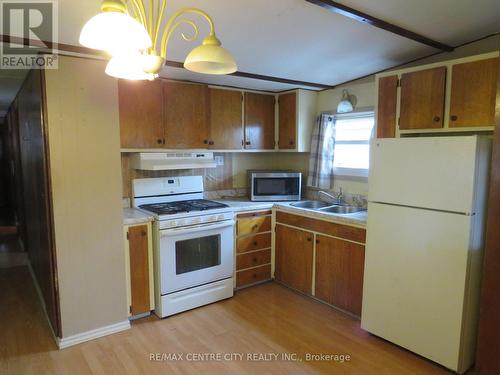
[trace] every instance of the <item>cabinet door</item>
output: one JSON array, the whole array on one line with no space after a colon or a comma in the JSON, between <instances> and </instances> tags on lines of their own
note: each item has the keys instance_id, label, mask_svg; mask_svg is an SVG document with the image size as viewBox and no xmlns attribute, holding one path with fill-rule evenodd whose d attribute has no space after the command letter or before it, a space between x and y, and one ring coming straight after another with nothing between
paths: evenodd
<instances>
[{"instance_id":1,"label":"cabinet door","mask_svg":"<svg viewBox=\"0 0 500 375\"><path fill-rule=\"evenodd\" d=\"M243 145L243 140L242 97L242 93L239 91L216 89L209 88L210 112L210 131L209 148L218 149L241 149Z\"/></svg>"},{"instance_id":2,"label":"cabinet door","mask_svg":"<svg viewBox=\"0 0 500 375\"><path fill-rule=\"evenodd\" d=\"M131 299L131 305L130 309L131 315L136 315L150 311L150 288L149 271L147 225L129 227L128 233L129 245L130 267Z\"/></svg>"},{"instance_id":3,"label":"cabinet door","mask_svg":"<svg viewBox=\"0 0 500 375\"><path fill-rule=\"evenodd\" d=\"M274 135L275 127L275 99L273 95L260 94L247 92L245 95L245 149L274 149L275 145Z\"/></svg>"},{"instance_id":4,"label":"cabinet door","mask_svg":"<svg viewBox=\"0 0 500 375\"><path fill-rule=\"evenodd\" d=\"M333 305L359 316L361 315L362 295L364 268L364 246L362 245L329 237L318 235L316 239L315 290L315 296Z\"/></svg>"},{"instance_id":5,"label":"cabinet door","mask_svg":"<svg viewBox=\"0 0 500 375\"><path fill-rule=\"evenodd\" d=\"M291 93L283 94L279 96L279 139L278 144L280 149L296 149L296 142L297 110L297 96L295 92Z\"/></svg>"},{"instance_id":6,"label":"cabinet door","mask_svg":"<svg viewBox=\"0 0 500 375\"><path fill-rule=\"evenodd\" d=\"M208 87L205 85L180 83L176 82L163 82L164 119L165 133L165 147L171 149L208 148L208 131L209 127L208 108Z\"/></svg>"},{"instance_id":7,"label":"cabinet door","mask_svg":"<svg viewBox=\"0 0 500 375\"><path fill-rule=\"evenodd\" d=\"M443 122L445 91L446 67L439 67L437 68L429 69L410 73L406 73L401 76L401 95L400 118L399 128L402 130L415 129L422 129L443 128Z\"/></svg>"},{"instance_id":8,"label":"cabinet door","mask_svg":"<svg viewBox=\"0 0 500 375\"><path fill-rule=\"evenodd\" d=\"M492 58L484 60L454 65L452 68L452 78L449 127L494 126L497 74L497 58Z\"/></svg>"},{"instance_id":9,"label":"cabinet door","mask_svg":"<svg viewBox=\"0 0 500 375\"><path fill-rule=\"evenodd\" d=\"M398 75L391 75L393 76L383 77L378 80L378 96L377 119L377 138L394 138L395 136L397 102L397 97Z\"/></svg>"},{"instance_id":10,"label":"cabinet door","mask_svg":"<svg viewBox=\"0 0 500 375\"><path fill-rule=\"evenodd\" d=\"M118 83L121 144L121 148L152 148L163 147L163 143L162 98L161 83L158 81L135 81L119 80Z\"/></svg>"},{"instance_id":11,"label":"cabinet door","mask_svg":"<svg viewBox=\"0 0 500 375\"><path fill-rule=\"evenodd\" d=\"M277 224L276 229L275 260L275 278L284 284L307 294L312 294L313 240L313 233Z\"/></svg>"}]
</instances>

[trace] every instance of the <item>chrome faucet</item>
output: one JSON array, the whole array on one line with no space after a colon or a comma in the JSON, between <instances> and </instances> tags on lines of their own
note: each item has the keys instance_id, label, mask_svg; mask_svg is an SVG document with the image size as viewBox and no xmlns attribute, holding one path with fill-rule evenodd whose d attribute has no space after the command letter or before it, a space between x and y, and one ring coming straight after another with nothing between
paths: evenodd
<instances>
[{"instance_id":1,"label":"chrome faucet","mask_svg":"<svg viewBox=\"0 0 500 375\"><path fill-rule=\"evenodd\" d=\"M318 194L322 194L335 201L339 205L344 203L343 196L342 187L339 188L339 193L338 193L334 195L324 191L319 191Z\"/></svg>"}]
</instances>

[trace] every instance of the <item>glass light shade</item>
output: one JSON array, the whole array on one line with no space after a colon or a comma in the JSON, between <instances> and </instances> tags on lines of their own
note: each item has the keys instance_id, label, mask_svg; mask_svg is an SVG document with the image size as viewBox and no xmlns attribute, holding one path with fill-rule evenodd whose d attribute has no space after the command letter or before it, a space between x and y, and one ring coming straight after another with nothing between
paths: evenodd
<instances>
[{"instance_id":1,"label":"glass light shade","mask_svg":"<svg viewBox=\"0 0 500 375\"><path fill-rule=\"evenodd\" d=\"M343 95L341 100L338 104L337 109L337 113L346 113L351 112L354 110L354 106L350 96L347 90L343 89Z\"/></svg>"},{"instance_id":2,"label":"glass light shade","mask_svg":"<svg viewBox=\"0 0 500 375\"><path fill-rule=\"evenodd\" d=\"M81 32L79 42L86 47L106 51L112 55L123 53L125 51L135 51L150 48L152 44L151 38L142 24L127 14L121 12L107 11L98 14L90 19L84 26Z\"/></svg>"},{"instance_id":3,"label":"glass light shade","mask_svg":"<svg viewBox=\"0 0 500 375\"><path fill-rule=\"evenodd\" d=\"M130 54L128 55L123 55L113 56L107 64L105 72L109 75L118 78L130 80L153 80L157 75L145 72L144 69L147 65L148 61L147 60L148 56L139 54Z\"/></svg>"},{"instance_id":4,"label":"glass light shade","mask_svg":"<svg viewBox=\"0 0 500 375\"><path fill-rule=\"evenodd\" d=\"M210 36L205 39L201 45L193 49L188 55L184 63L184 67L189 70L194 72L206 74L214 74L221 75L233 73L237 71L237 65L232 55L225 49L221 45L220 41L214 36Z\"/></svg>"}]
</instances>

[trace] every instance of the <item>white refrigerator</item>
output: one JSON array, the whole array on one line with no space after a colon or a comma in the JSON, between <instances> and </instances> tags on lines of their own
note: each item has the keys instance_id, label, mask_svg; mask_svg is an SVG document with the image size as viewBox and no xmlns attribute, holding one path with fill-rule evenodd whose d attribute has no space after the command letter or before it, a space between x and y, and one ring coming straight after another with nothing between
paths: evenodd
<instances>
[{"instance_id":1,"label":"white refrigerator","mask_svg":"<svg viewBox=\"0 0 500 375\"><path fill-rule=\"evenodd\" d=\"M373 140L371 149L370 164L367 233L361 326L368 331L459 373L463 373L474 363L484 234L484 223L489 177L491 142L487 137L473 136L429 137Z\"/></svg>"}]
</instances>

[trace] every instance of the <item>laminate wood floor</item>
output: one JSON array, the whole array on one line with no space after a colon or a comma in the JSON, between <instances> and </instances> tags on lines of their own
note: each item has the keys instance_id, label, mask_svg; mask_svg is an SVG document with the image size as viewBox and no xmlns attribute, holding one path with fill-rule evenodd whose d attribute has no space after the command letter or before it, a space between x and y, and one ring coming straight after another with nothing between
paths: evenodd
<instances>
[{"instance_id":1,"label":"laminate wood floor","mask_svg":"<svg viewBox=\"0 0 500 375\"><path fill-rule=\"evenodd\" d=\"M59 351L53 341L26 266L0 270L0 375L42 374L94 375L125 374L287 374L378 374L451 374L447 370L396 346L362 331L359 321L318 302L303 296L275 283L269 283L237 292L233 298L161 320L155 317L133 322L131 330L98 339ZM244 359L240 361L236 354L233 361L189 361L188 353L241 353ZM305 361L307 353L349 355L350 361ZM267 361L261 356L267 353L296 353L303 361ZM151 353L167 353L183 354L183 360L176 360L172 356L169 360L151 361ZM248 360L247 353L256 355L255 360Z\"/></svg>"}]
</instances>

